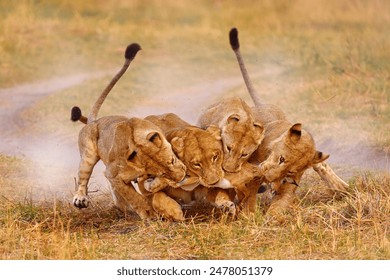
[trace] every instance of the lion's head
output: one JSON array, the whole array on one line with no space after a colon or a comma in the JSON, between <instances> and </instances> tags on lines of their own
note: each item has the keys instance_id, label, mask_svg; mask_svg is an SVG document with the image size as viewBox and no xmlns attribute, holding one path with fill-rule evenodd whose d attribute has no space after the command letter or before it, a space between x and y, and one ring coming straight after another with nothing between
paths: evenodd
<instances>
[{"instance_id":1,"label":"lion's head","mask_svg":"<svg viewBox=\"0 0 390 280\"><path fill-rule=\"evenodd\" d=\"M266 160L261 163L261 169L267 181L272 182L279 181L286 177L289 177L299 182L299 180L305 170L312 166L325 160L330 156L316 150L314 141L311 135L306 131L302 129L301 124L298 123L293 125L278 138L271 142L268 148L270 153Z\"/></svg>"},{"instance_id":2,"label":"lion's head","mask_svg":"<svg viewBox=\"0 0 390 280\"><path fill-rule=\"evenodd\" d=\"M132 118L118 124L115 129L114 139L113 144L109 152L109 159L118 161L118 169L123 169L120 173L129 178L127 180L133 180L140 176L146 174L152 177L157 177L159 176L168 178L176 182L182 181L186 174L186 167L177 157L174 153L171 146L159 128L149 121L137 118ZM129 171L138 170L143 170L143 174L137 173L138 177L134 177L135 173Z\"/></svg>"},{"instance_id":3,"label":"lion's head","mask_svg":"<svg viewBox=\"0 0 390 280\"><path fill-rule=\"evenodd\" d=\"M223 168L225 171L234 173L240 171L242 164L248 160L251 155L258 147L264 136L264 128L262 124L254 121L250 108L241 98L234 97L223 100L222 101L212 105L203 112L199 118L198 123L201 128L206 128L211 125L217 125L221 130L221 135L224 153Z\"/></svg>"},{"instance_id":4,"label":"lion's head","mask_svg":"<svg viewBox=\"0 0 390 280\"><path fill-rule=\"evenodd\" d=\"M242 164L246 162L254 151L257 149L263 137L263 128L261 125L254 122L250 119L244 118L236 114L232 114L227 118L226 123L222 128L222 132L221 134L224 151L223 169L229 172L236 172L240 171Z\"/></svg>"},{"instance_id":5,"label":"lion's head","mask_svg":"<svg viewBox=\"0 0 390 280\"><path fill-rule=\"evenodd\" d=\"M174 151L182 162L187 166L187 175L192 177L197 176L201 185L208 186L212 186L217 184L224 178L224 172L222 168L223 157L222 142L221 143L220 129L214 126L211 126L205 130L199 128L194 126L190 126L185 128L174 130L167 134L167 138L171 143Z\"/></svg>"}]
</instances>

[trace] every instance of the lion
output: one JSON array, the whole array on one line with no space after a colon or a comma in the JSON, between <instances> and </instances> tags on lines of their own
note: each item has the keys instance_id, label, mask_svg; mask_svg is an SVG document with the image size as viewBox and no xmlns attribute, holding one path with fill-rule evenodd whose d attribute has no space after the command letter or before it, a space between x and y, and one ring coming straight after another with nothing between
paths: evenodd
<instances>
[{"instance_id":1,"label":"lion","mask_svg":"<svg viewBox=\"0 0 390 280\"><path fill-rule=\"evenodd\" d=\"M222 101L207 108L206 111L201 114L198 120L198 126L205 129L211 125L217 125L221 130L221 134L224 151L223 169L228 172L234 173L240 171L243 163L247 161L252 154L259 146L264 136L264 127L253 119L250 108L244 101L239 98L234 97Z\"/></svg>"},{"instance_id":2,"label":"lion","mask_svg":"<svg viewBox=\"0 0 390 280\"><path fill-rule=\"evenodd\" d=\"M107 116L97 119L98 112L107 95L127 69L137 53L141 49L139 45L135 43L128 46L125 53L125 62L123 66L103 92L93 106L88 118L82 116L81 111L78 107L73 107L71 120L75 121L79 120L87 124L79 132L79 147L81 159L78 174L78 188L72 203L79 208L86 208L89 204L87 185L94 167L98 161L102 160L106 167L105 174L110 183L115 203L123 212L131 208L143 219L157 217L152 201L141 195L134 189L132 182L143 176L154 177L166 177L176 182L182 181L186 174L186 167L175 155L170 144L166 139L161 129L149 121L137 118L129 118L122 116Z\"/></svg>"},{"instance_id":3,"label":"lion","mask_svg":"<svg viewBox=\"0 0 390 280\"><path fill-rule=\"evenodd\" d=\"M330 157L316 149L314 140L310 133L303 129L301 123L292 123L288 121L282 110L276 106L271 104L265 104L261 102L252 84L246 69L240 50L240 45L238 39L238 32L236 28L232 28L229 34L230 44L237 58L240 68L243 77L249 93L255 105L251 110L252 115L255 121L263 124L265 128L265 134L262 142L254 153L249 157L249 162L260 165L265 180L273 184L276 193L290 188L284 187L279 191L279 187L283 179L287 177L292 179L293 183L284 183L289 186L294 185L298 185L303 174L308 168L314 168L331 188L341 191L345 191L348 184L338 177L330 167L324 161ZM279 201L282 194L279 194L278 199Z\"/></svg>"}]
</instances>

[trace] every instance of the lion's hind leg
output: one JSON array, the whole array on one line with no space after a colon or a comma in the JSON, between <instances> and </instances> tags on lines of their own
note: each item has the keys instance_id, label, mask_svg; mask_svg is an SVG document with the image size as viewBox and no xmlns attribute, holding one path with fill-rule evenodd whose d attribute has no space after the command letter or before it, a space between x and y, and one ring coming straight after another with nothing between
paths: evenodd
<instances>
[{"instance_id":1,"label":"lion's hind leg","mask_svg":"<svg viewBox=\"0 0 390 280\"><path fill-rule=\"evenodd\" d=\"M81 160L79 165L78 176L78 186L77 191L73 199L73 203L75 207L81 208L85 208L89 206L88 190L87 186L94 167L100 159L98 155L94 152L89 149L84 149L81 155Z\"/></svg>"}]
</instances>

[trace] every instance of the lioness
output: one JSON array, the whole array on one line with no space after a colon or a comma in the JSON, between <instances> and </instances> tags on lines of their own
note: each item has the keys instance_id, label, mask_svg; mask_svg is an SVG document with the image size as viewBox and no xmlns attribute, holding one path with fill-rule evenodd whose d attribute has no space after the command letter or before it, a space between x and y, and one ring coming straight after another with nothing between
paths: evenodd
<instances>
[{"instance_id":1,"label":"lioness","mask_svg":"<svg viewBox=\"0 0 390 280\"><path fill-rule=\"evenodd\" d=\"M161 177L166 177L174 181L178 182L184 179L186 172L186 168L173 152L171 146L160 129L149 121L137 118L128 118L121 116L108 116L96 119L101 105L112 88L127 69L137 53L142 48L137 44L132 44L127 47L125 54L125 64L102 93L93 106L88 118L82 117L80 109L76 107L72 109L72 121L80 120L87 123L81 130L79 134L79 147L81 158L78 175L78 189L73 200L75 206L79 208L88 207L87 185L93 169L98 160L102 160L106 167L105 175L111 184L114 200L118 207L124 211L131 207L142 218L151 218L156 216L151 201L136 192L131 182L142 176Z\"/></svg>"},{"instance_id":2,"label":"lioness","mask_svg":"<svg viewBox=\"0 0 390 280\"><path fill-rule=\"evenodd\" d=\"M264 136L264 127L253 119L250 108L244 101L239 98L230 98L209 107L198 119L198 125L202 128L206 128L211 125L217 125L221 130L221 134L224 151L223 169L228 172L232 172L232 173L240 171L242 164L248 160L251 155L258 147Z\"/></svg>"},{"instance_id":3,"label":"lioness","mask_svg":"<svg viewBox=\"0 0 390 280\"><path fill-rule=\"evenodd\" d=\"M324 161L330 156L316 150L314 141L310 133L303 129L300 123L293 124L288 121L284 113L277 106L260 102L256 92L251 82L241 55L237 29L233 28L229 34L230 43L233 50L236 55L244 80L250 95L255 105L251 110L254 120L261 123L265 126L265 135L261 144L255 152L254 152L248 161L257 164L261 164L261 168L265 178L269 182L274 183L276 193L283 178L288 177L293 179L293 184L298 184L305 170L312 166L330 186L338 190L345 191L346 183L336 175L330 167ZM285 184L292 185L286 182Z\"/></svg>"}]
</instances>

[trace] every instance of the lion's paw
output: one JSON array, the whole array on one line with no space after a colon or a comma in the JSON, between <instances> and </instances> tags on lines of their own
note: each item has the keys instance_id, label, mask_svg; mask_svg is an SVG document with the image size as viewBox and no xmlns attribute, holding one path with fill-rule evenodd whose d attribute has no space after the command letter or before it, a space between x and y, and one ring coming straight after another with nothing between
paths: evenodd
<instances>
[{"instance_id":1,"label":"lion's paw","mask_svg":"<svg viewBox=\"0 0 390 280\"><path fill-rule=\"evenodd\" d=\"M169 184L163 180L157 177L158 178L149 178L145 180L143 184L146 191L153 193L160 191L168 186Z\"/></svg>"},{"instance_id":2,"label":"lion's paw","mask_svg":"<svg viewBox=\"0 0 390 280\"><path fill-rule=\"evenodd\" d=\"M81 209L82 208L87 208L89 205L89 198L86 196L78 194L76 194L73 199L73 202L74 206Z\"/></svg>"}]
</instances>

